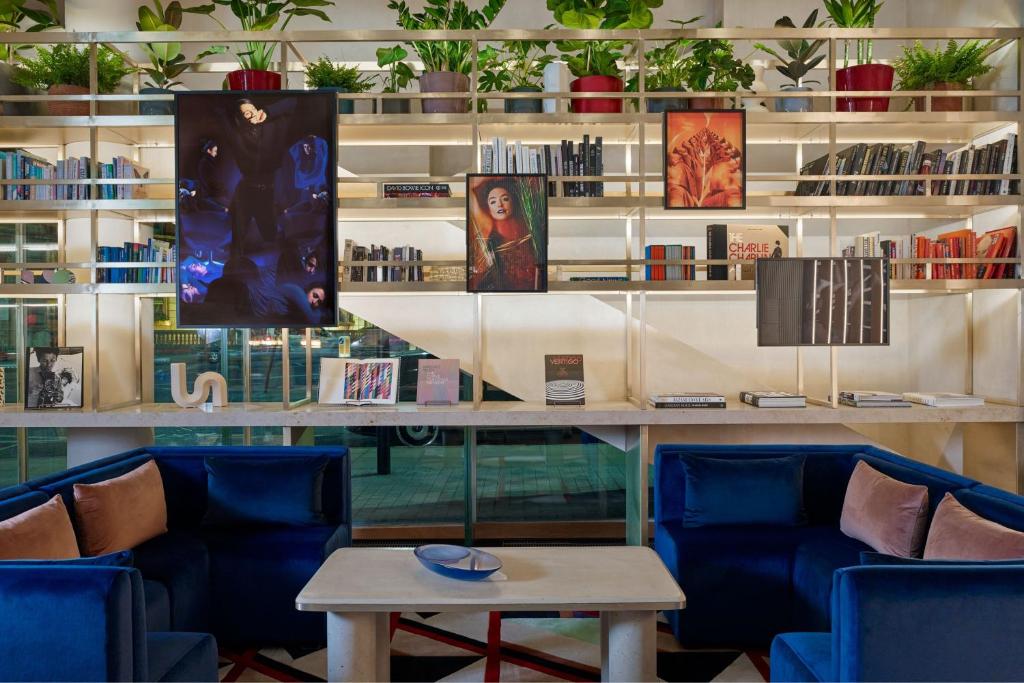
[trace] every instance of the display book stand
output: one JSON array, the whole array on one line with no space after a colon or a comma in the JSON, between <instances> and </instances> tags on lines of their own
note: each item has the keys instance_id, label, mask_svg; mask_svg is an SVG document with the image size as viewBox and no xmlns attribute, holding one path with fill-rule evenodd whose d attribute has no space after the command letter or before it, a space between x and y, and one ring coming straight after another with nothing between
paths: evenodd
<instances>
[{"instance_id":1,"label":"display book stand","mask_svg":"<svg viewBox=\"0 0 1024 683\"><path fill-rule=\"evenodd\" d=\"M340 115L340 145L418 144L471 147L478 171L481 146L497 135L537 143L602 133L611 169L620 162L622 171L585 179L605 182L606 197L551 199L551 221L591 220L617 224L624 246L623 258L550 260L555 275L598 268L628 276L627 282L567 282L551 277L550 292L619 297L626 313L622 341L625 359L623 397L564 412L529 403L482 403L486 295L474 295L473 404L418 408L405 405L337 411L312 406L311 331L305 330L305 395L294 401L290 390L279 405L243 403L216 410L181 412L176 406L152 403L152 302L173 294L173 285L96 283L96 268L163 267L167 264L95 263L95 252L109 221L123 221L137 240L152 222L173 220L173 180L147 158L154 149L173 145L173 117L107 113L108 107L169 98L163 95L97 95L95 82L88 97L91 117L0 116L0 145L65 152L69 144L88 145L82 154L96 160L108 142L130 146L133 160L152 169L153 177L102 182L147 184L152 198L132 200L0 201L0 214L9 222L54 222L58 229L58 263L42 264L17 260L6 268L66 267L76 271L78 285L0 285L0 295L12 299L21 320L25 306L45 301L58 307L58 343L86 345L87 409L80 413L29 415L12 405L0 412L0 426L18 428L22 467L26 427L66 426L69 432L143 430L161 426L282 426L289 441L316 425L419 424L428 412L433 423L477 427L557 424L571 414L574 426L622 426L637 453L647 453L650 426L693 424L947 422L1012 425L1013 459L1019 491L1024 487L1024 383L1020 365L1012 371L1017 394L975 409L906 409L899 413L845 409L821 399L839 390L839 349L828 350L828 382L809 381L806 351L796 349L794 390L821 389L817 404L802 410L758 411L734 404L720 411L657 411L645 409L650 382L647 354L651 307L663 299L732 293L753 298L751 281L643 281L641 268L654 262L639 257L665 220L684 219L661 211L659 164L648 155L660 154L660 115L629 113L576 115L566 112L570 93L487 93L489 99L542 97L559 101L557 113L533 114L478 113L476 54L481 42L511 39L551 39L551 31L491 30L437 34L473 42L470 114ZM1022 32L1021 28L881 29L866 31L827 28L789 29L659 30L608 34L635 43L640 56L653 42L679 37L771 40L793 34L828 41L828 82L832 84L843 39L868 38L899 41L1005 37L1016 43L1017 88L941 94L970 96L972 102L1015 102L1014 109L932 112L836 113L836 98L852 94L828 90L800 93L827 110L802 113L748 112L748 150L787 144L795 153L789 172L748 173L749 199L745 213L703 212L685 218L703 224L745 219L789 222L795 229L794 256L812 255L827 236L825 255L839 255L841 222L870 216L895 220L959 219L969 226L990 211L1003 211L1021 225L1021 196L797 197L778 187L816 178L797 174L814 148L825 148L833 160L841 145L884 138L964 143L999 126L1015 126L1021 158ZM383 199L381 183L410 181L408 176L339 178L339 221L378 219L462 220L464 199ZM901 296L956 295L962 297L965 319L974 322L975 292L996 288L1014 292L1016 321L1008 326L1019 354L1024 333L1020 280L894 280L891 290ZM232 34L231 38L279 41L282 73L296 85L302 66L292 45L307 42L400 42L415 37L412 32L389 30ZM162 42L204 43L224 38L214 32L176 32L156 37L133 33L1 34L0 43L41 44L54 37L87 45ZM340 294L450 294L464 290L461 282L344 283ZM964 392L975 392L975 324L965 326L970 357L963 383ZM634 457L637 489L631 497L637 516L646 493L646 457ZM299 334L280 331L284 386L291 387L290 346ZM352 100L445 97L445 93L339 94ZM110 357L118 359L121 375L109 392L100 389L114 366ZM639 92L610 96L637 99L643 113L647 96L642 76ZM244 394L249 397L249 343L243 353ZM0 101L45 101L49 95L1 96ZM414 181L460 183L461 176L416 177ZM646 525L635 524L629 536L636 541L646 533ZM461 261L421 261L424 266L461 265ZM226 62L203 67L221 72L235 67ZM713 93L657 94L688 99ZM898 93L924 97L930 109L931 91ZM758 94L765 99L792 95L775 91ZM16 343L24 347L25 329L19 325ZM698 269L721 262L691 261ZM847 177L827 176L831 187ZM633 68L643 71L643 56ZM132 373L123 371L130 356Z\"/></svg>"}]
</instances>

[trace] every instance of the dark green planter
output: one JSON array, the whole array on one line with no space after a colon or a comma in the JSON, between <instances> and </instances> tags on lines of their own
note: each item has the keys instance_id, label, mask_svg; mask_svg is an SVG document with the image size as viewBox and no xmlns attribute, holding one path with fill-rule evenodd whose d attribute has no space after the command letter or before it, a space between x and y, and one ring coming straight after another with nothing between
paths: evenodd
<instances>
[{"instance_id":1,"label":"dark green planter","mask_svg":"<svg viewBox=\"0 0 1024 683\"><path fill-rule=\"evenodd\" d=\"M506 99L504 102L504 109L505 113L541 113L543 109L543 100L539 99ZM542 92L541 87L531 86L522 86L510 90L510 92Z\"/></svg>"},{"instance_id":2,"label":"dark green planter","mask_svg":"<svg viewBox=\"0 0 1024 683\"><path fill-rule=\"evenodd\" d=\"M338 114L354 114L354 101L349 99L338 99ZM347 88L341 87L323 87L316 90L323 92L342 93L346 93L350 92Z\"/></svg>"},{"instance_id":3,"label":"dark green planter","mask_svg":"<svg viewBox=\"0 0 1024 683\"><path fill-rule=\"evenodd\" d=\"M662 113L666 111L678 111L687 110L689 107L688 100L680 98L648 98L646 101L648 113ZM669 87L663 87L648 92L683 92L680 89Z\"/></svg>"},{"instance_id":4,"label":"dark green planter","mask_svg":"<svg viewBox=\"0 0 1024 683\"><path fill-rule=\"evenodd\" d=\"M398 99L386 99L382 100L382 109L381 113L386 114L407 114L411 112L411 100L404 98ZM373 113L377 113L377 100L373 100Z\"/></svg>"},{"instance_id":5,"label":"dark green planter","mask_svg":"<svg viewBox=\"0 0 1024 683\"><path fill-rule=\"evenodd\" d=\"M175 115L175 103L172 99L171 101L143 101L139 103L139 113L142 115ZM145 88L140 88L139 93L145 95L168 94L174 92L169 89L150 87Z\"/></svg>"}]
</instances>

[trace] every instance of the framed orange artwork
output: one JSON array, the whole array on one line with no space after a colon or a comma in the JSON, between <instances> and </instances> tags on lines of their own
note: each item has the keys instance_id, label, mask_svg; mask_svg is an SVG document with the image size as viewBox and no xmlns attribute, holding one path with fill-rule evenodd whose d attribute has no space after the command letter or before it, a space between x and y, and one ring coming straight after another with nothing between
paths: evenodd
<instances>
[{"instance_id":1,"label":"framed orange artwork","mask_svg":"<svg viewBox=\"0 0 1024 683\"><path fill-rule=\"evenodd\" d=\"M716 110L665 111L663 130L664 170L664 208L682 210L721 209L746 209L746 147L744 110Z\"/></svg>"}]
</instances>

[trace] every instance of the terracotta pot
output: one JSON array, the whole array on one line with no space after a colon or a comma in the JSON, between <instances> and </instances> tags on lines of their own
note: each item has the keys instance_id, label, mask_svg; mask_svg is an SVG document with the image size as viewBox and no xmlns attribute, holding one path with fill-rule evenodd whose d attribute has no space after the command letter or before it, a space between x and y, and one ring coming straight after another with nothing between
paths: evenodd
<instances>
[{"instance_id":1,"label":"terracotta pot","mask_svg":"<svg viewBox=\"0 0 1024 683\"><path fill-rule=\"evenodd\" d=\"M258 70L242 69L229 72L227 78L230 90L280 90L282 82L281 74L277 72Z\"/></svg>"},{"instance_id":2,"label":"terracotta pot","mask_svg":"<svg viewBox=\"0 0 1024 683\"><path fill-rule=\"evenodd\" d=\"M939 111L943 112L952 111L963 111L963 97L932 97L931 104L931 111ZM964 84L948 82L941 82L922 89L929 90L939 91L956 90L963 90L967 88ZM916 111L921 112L926 111L926 98L922 97L915 97L914 100Z\"/></svg>"},{"instance_id":3,"label":"terracotta pot","mask_svg":"<svg viewBox=\"0 0 1024 683\"><path fill-rule=\"evenodd\" d=\"M47 102L47 113L52 116L89 116L89 102L85 101L74 101L68 102L54 101L52 102ZM89 94L89 88L80 86L58 84L50 86L46 92L50 95L76 95Z\"/></svg>"},{"instance_id":4,"label":"terracotta pot","mask_svg":"<svg viewBox=\"0 0 1024 683\"><path fill-rule=\"evenodd\" d=\"M420 91L424 93L451 92L469 92L469 78L465 74L447 71L424 72L419 78ZM467 113L469 104L468 99L460 98L441 98L437 99L422 99L422 113Z\"/></svg>"},{"instance_id":5,"label":"terracotta pot","mask_svg":"<svg viewBox=\"0 0 1024 683\"><path fill-rule=\"evenodd\" d=\"M610 76L595 75L577 78L570 83L570 91L575 92L589 93L600 92L623 92L623 82L621 78ZM575 113L621 113L623 109L623 100L606 98L580 99L571 99L571 110Z\"/></svg>"},{"instance_id":6,"label":"terracotta pot","mask_svg":"<svg viewBox=\"0 0 1024 683\"><path fill-rule=\"evenodd\" d=\"M891 90L894 76L894 70L892 66L884 64L861 64L836 71L837 90L850 91L880 91ZM864 97L860 98L837 98L837 110L847 112L853 111L860 112L888 112L890 97Z\"/></svg>"},{"instance_id":7,"label":"terracotta pot","mask_svg":"<svg viewBox=\"0 0 1024 683\"><path fill-rule=\"evenodd\" d=\"M688 100L690 109L728 109L732 108L727 98L719 97L697 97Z\"/></svg>"}]
</instances>

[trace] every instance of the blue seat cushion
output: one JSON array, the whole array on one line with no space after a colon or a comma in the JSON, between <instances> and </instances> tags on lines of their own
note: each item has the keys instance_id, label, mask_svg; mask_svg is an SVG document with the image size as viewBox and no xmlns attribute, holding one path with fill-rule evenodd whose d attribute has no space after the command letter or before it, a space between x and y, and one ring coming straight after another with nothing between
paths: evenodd
<instances>
[{"instance_id":1,"label":"blue seat cushion","mask_svg":"<svg viewBox=\"0 0 1024 683\"><path fill-rule=\"evenodd\" d=\"M203 633L173 632L147 633L148 670L149 674L148 681L173 682L214 682L218 680L218 658L216 641L212 635Z\"/></svg>"},{"instance_id":2,"label":"blue seat cushion","mask_svg":"<svg viewBox=\"0 0 1024 683\"><path fill-rule=\"evenodd\" d=\"M33 559L25 560L0 560L0 566L37 565L71 565L92 566L133 567L133 551L118 551L102 555L62 559L42 560Z\"/></svg>"},{"instance_id":3,"label":"blue seat cushion","mask_svg":"<svg viewBox=\"0 0 1024 683\"><path fill-rule=\"evenodd\" d=\"M793 629L804 631L828 631L831 623L831 599L834 571L840 568L859 565L862 551L870 550L869 546L858 540L848 537L834 527L815 528L796 548L793 567L794 613Z\"/></svg>"},{"instance_id":4,"label":"blue seat cushion","mask_svg":"<svg viewBox=\"0 0 1024 683\"><path fill-rule=\"evenodd\" d=\"M986 519L1014 530L1024 532L1024 497L1016 495L985 485L979 485L972 488L956 491L954 495L960 503L976 514Z\"/></svg>"},{"instance_id":5,"label":"blue seat cushion","mask_svg":"<svg viewBox=\"0 0 1024 683\"><path fill-rule=\"evenodd\" d=\"M998 560L971 560L906 558L875 552L866 551L860 554L860 566L937 566L956 565L979 566L1010 565L1019 566L1024 565L1024 559Z\"/></svg>"},{"instance_id":6,"label":"blue seat cushion","mask_svg":"<svg viewBox=\"0 0 1024 683\"><path fill-rule=\"evenodd\" d=\"M170 610L170 630L203 632L209 630L208 608L209 598L209 555L203 541L196 536L178 531L171 531L141 544L134 549L135 564L145 579L162 583L167 590Z\"/></svg>"},{"instance_id":7,"label":"blue seat cushion","mask_svg":"<svg viewBox=\"0 0 1024 683\"><path fill-rule=\"evenodd\" d=\"M803 473L805 457L799 454L770 458L718 458L707 455L686 454L681 456L685 480L686 494L683 522L686 527L725 525L760 524L769 525L798 525L806 521L803 503Z\"/></svg>"},{"instance_id":8,"label":"blue seat cushion","mask_svg":"<svg viewBox=\"0 0 1024 683\"><path fill-rule=\"evenodd\" d=\"M260 525L269 524L299 526L316 526L324 523L322 496L324 472L329 460L326 455L269 457L265 456L253 457L232 455L206 457L205 462L208 477L207 508L204 525Z\"/></svg>"},{"instance_id":9,"label":"blue seat cushion","mask_svg":"<svg viewBox=\"0 0 1024 683\"><path fill-rule=\"evenodd\" d=\"M153 580L143 580L143 587L145 599L146 627L150 632L171 630L170 613L170 601L167 589L163 583Z\"/></svg>"},{"instance_id":10,"label":"blue seat cushion","mask_svg":"<svg viewBox=\"0 0 1024 683\"><path fill-rule=\"evenodd\" d=\"M665 613L680 641L685 646L767 647L774 635L789 629L792 619L792 570L794 550L808 534L807 527L775 527L758 525L684 528L680 521L656 526L655 549L687 595L686 610Z\"/></svg>"},{"instance_id":11,"label":"blue seat cushion","mask_svg":"<svg viewBox=\"0 0 1024 683\"><path fill-rule=\"evenodd\" d=\"M222 643L251 646L297 644L319 644L325 639L325 623L322 615L297 611L294 604L296 597L338 542L336 527L274 527L239 529L205 528L204 536L210 555L213 631Z\"/></svg>"},{"instance_id":12,"label":"blue seat cushion","mask_svg":"<svg viewBox=\"0 0 1024 683\"><path fill-rule=\"evenodd\" d=\"M814 633L796 632L777 635L772 642L770 653L770 680L774 683L805 683L834 680L836 676L832 673L831 650L831 633Z\"/></svg>"}]
</instances>

